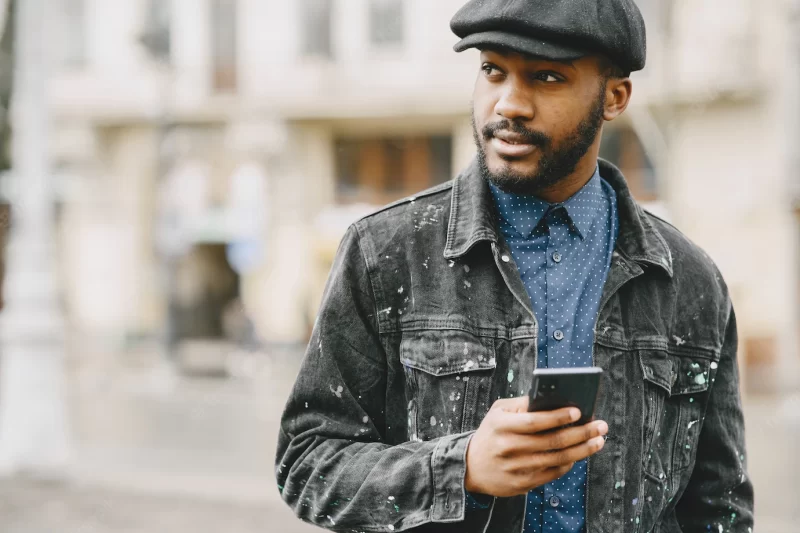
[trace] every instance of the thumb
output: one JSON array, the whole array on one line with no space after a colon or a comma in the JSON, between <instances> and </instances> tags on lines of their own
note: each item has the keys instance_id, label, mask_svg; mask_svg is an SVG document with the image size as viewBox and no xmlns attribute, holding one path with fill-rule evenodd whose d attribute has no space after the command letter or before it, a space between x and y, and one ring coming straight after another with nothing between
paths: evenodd
<instances>
[{"instance_id":1,"label":"thumb","mask_svg":"<svg viewBox=\"0 0 800 533\"><path fill-rule=\"evenodd\" d=\"M504 399L499 399L493 404L492 409L496 409L507 412L528 412L529 400L528 396L521 397Z\"/></svg>"}]
</instances>

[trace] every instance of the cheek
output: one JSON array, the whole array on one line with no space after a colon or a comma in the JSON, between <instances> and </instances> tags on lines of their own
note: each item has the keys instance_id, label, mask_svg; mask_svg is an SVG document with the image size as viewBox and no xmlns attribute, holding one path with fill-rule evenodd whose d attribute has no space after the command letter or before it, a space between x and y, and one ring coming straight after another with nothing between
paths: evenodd
<instances>
[{"instance_id":1,"label":"cheek","mask_svg":"<svg viewBox=\"0 0 800 533\"><path fill-rule=\"evenodd\" d=\"M473 114L476 124L479 128L492 120L497 100L492 93L480 87L481 82L477 81L473 96Z\"/></svg>"}]
</instances>

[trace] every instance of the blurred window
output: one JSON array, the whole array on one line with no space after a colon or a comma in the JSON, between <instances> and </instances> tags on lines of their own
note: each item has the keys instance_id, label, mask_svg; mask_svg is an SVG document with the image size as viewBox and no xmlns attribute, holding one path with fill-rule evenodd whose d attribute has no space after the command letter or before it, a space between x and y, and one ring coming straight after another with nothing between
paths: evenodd
<instances>
[{"instance_id":1,"label":"blurred window","mask_svg":"<svg viewBox=\"0 0 800 533\"><path fill-rule=\"evenodd\" d=\"M172 35L171 31L172 19L172 9L170 0L149 0L145 23L145 30L141 40L152 57L160 61L170 62L172 49L171 43Z\"/></svg>"},{"instance_id":2,"label":"blurred window","mask_svg":"<svg viewBox=\"0 0 800 533\"><path fill-rule=\"evenodd\" d=\"M237 84L237 0L212 0L212 25L211 29L213 74L213 87L215 91L231 92L236 90Z\"/></svg>"},{"instance_id":3,"label":"blurred window","mask_svg":"<svg viewBox=\"0 0 800 533\"><path fill-rule=\"evenodd\" d=\"M339 201L344 203L359 202L382 204L417 192L452 178L452 137L448 135L436 136L417 136L385 138L342 138L335 141L337 184L337 193Z\"/></svg>"},{"instance_id":4,"label":"blurred window","mask_svg":"<svg viewBox=\"0 0 800 533\"><path fill-rule=\"evenodd\" d=\"M58 29L58 44L55 48L57 65L63 68L72 69L84 66L87 58L87 32L85 0L59 0L58 5L59 9L57 21Z\"/></svg>"},{"instance_id":5,"label":"blurred window","mask_svg":"<svg viewBox=\"0 0 800 533\"><path fill-rule=\"evenodd\" d=\"M300 0L301 30L301 54L305 56L328 58L332 58L332 0Z\"/></svg>"},{"instance_id":6,"label":"blurred window","mask_svg":"<svg viewBox=\"0 0 800 533\"><path fill-rule=\"evenodd\" d=\"M632 128L626 126L611 127L604 131L600 152L600 156L619 167L623 173L633 196L639 201L646 202L657 201L659 197L657 174L650 158L645 151L636 133Z\"/></svg>"},{"instance_id":7,"label":"blurred window","mask_svg":"<svg viewBox=\"0 0 800 533\"><path fill-rule=\"evenodd\" d=\"M369 0L369 10L370 40L373 45L397 45L402 44L403 40L404 12L403 0Z\"/></svg>"}]
</instances>

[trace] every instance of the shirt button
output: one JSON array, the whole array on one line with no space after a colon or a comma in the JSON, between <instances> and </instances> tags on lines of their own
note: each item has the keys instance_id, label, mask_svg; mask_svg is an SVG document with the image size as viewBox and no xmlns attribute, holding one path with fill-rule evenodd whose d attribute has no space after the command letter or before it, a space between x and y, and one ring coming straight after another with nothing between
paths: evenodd
<instances>
[{"instance_id":1,"label":"shirt button","mask_svg":"<svg viewBox=\"0 0 800 533\"><path fill-rule=\"evenodd\" d=\"M501 258L503 262L508 263L510 261L510 257L507 255L502 255Z\"/></svg>"},{"instance_id":2,"label":"shirt button","mask_svg":"<svg viewBox=\"0 0 800 533\"><path fill-rule=\"evenodd\" d=\"M558 497L554 496L550 498L549 503L552 506L550 507L557 508L560 504L560 500Z\"/></svg>"},{"instance_id":3,"label":"shirt button","mask_svg":"<svg viewBox=\"0 0 800 533\"><path fill-rule=\"evenodd\" d=\"M553 336L555 340L559 341L563 340L564 336L564 333L560 330L556 330L553 335Z\"/></svg>"},{"instance_id":4,"label":"shirt button","mask_svg":"<svg viewBox=\"0 0 800 533\"><path fill-rule=\"evenodd\" d=\"M554 252L552 256L553 261L556 263L560 263L562 259L562 255L558 252Z\"/></svg>"}]
</instances>

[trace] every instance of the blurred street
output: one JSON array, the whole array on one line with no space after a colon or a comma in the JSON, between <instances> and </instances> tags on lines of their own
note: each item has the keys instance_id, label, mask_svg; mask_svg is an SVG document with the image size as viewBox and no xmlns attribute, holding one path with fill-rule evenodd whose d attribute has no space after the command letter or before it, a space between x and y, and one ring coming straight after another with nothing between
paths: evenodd
<instances>
[{"instance_id":1,"label":"blurred street","mask_svg":"<svg viewBox=\"0 0 800 533\"><path fill-rule=\"evenodd\" d=\"M184 354L182 366L195 372L193 377L168 374L154 351L136 350L99 359L99 354L85 348L69 360L71 421L75 439L75 463L68 483L42 482L24 478L0 481L0 522L3 533L108 533L214 532L251 533L275 532L300 533L316 530L297 521L279 499L272 474L277 426L282 407L303 353L298 349L251 354L226 353L223 346L208 347L204 352L196 345L194 353ZM747 398L746 406L750 470L757 489L757 532L789 533L800 518L796 504L800 480L788 473L799 471L794 446L800 438L800 397L779 398L766 396ZM220 378L224 366L232 376Z\"/></svg>"}]
</instances>

